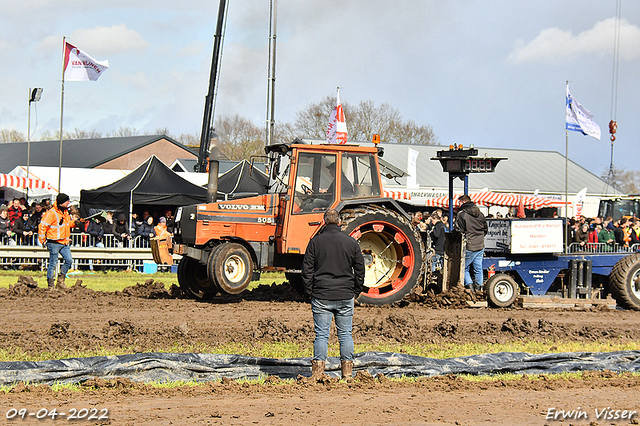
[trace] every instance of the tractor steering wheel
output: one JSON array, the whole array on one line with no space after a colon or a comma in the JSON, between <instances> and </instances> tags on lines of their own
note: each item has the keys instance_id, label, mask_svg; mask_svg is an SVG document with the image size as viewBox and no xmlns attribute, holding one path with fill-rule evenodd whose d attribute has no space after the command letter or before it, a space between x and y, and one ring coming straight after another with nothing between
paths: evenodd
<instances>
[{"instance_id":1,"label":"tractor steering wheel","mask_svg":"<svg viewBox=\"0 0 640 426\"><path fill-rule=\"evenodd\" d=\"M308 195L313 195L314 193L314 191L305 184L301 184L301 187L305 194Z\"/></svg>"}]
</instances>

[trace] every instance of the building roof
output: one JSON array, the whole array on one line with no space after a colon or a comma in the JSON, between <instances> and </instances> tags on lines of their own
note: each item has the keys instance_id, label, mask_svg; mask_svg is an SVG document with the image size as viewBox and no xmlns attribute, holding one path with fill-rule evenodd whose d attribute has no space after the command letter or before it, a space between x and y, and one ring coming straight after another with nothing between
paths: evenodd
<instances>
[{"instance_id":1,"label":"building roof","mask_svg":"<svg viewBox=\"0 0 640 426\"><path fill-rule=\"evenodd\" d=\"M565 191L565 156L555 151L542 151L532 150L476 147L480 157L493 157L508 158L499 162L494 173L469 173L469 190L473 192L486 190L498 192L533 193L564 195ZM439 161L430 159L437 156L437 151L449 149L442 145L416 145L383 143L379 145L385 149L382 159L403 171L410 173L408 165L408 156L410 148L418 152L417 163L417 181L420 191L441 191L448 188L448 174L444 172ZM599 196L603 195L614 196L623 194L609 185L602 179L573 161L568 160L568 179L567 190L570 195L574 195L586 186L588 195ZM383 178L385 186L390 188L394 186L407 187L407 176L392 180ZM454 187L457 192L462 192L463 182L457 178L454 182ZM311 139L303 139L307 143L318 144L327 143L323 140ZM365 145L370 142L353 142L349 143Z\"/></svg>"},{"instance_id":2,"label":"building roof","mask_svg":"<svg viewBox=\"0 0 640 426\"><path fill-rule=\"evenodd\" d=\"M190 153L197 156L197 154L182 144L165 135L145 135L139 136L86 139L63 139L62 144L62 167L93 168L148 145L163 139L172 143ZM40 166L59 167L60 140L47 141L17 142L1 144L2 154L0 158L0 173L7 173L19 165L26 165L28 146L30 146L29 165Z\"/></svg>"},{"instance_id":3,"label":"building roof","mask_svg":"<svg viewBox=\"0 0 640 426\"><path fill-rule=\"evenodd\" d=\"M541 194L556 194L563 195L565 191L565 156L555 151L542 151L517 149L477 148L479 157L503 157L508 159L500 161L494 173L469 173L469 189L477 192L486 188L491 191L522 193L530 193L536 190ZM417 181L421 189L435 189L448 188L448 174L443 172L440 162L434 159L437 151L449 149L444 146L436 145L381 144L385 149L383 158L393 165L408 172L408 158L409 148L418 151L417 164ZM621 193L594 174L573 161L568 160L568 194L574 195L586 186L588 195L620 195ZM454 182L455 189L463 189L463 182L458 179ZM401 186L406 186L407 177L397 179Z\"/></svg>"}]
</instances>

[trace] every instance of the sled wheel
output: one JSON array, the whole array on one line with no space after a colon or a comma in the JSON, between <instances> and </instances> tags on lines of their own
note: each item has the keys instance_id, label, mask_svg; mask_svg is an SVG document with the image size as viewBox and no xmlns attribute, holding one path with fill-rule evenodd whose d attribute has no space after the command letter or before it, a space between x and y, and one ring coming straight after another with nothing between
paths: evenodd
<instances>
[{"instance_id":1,"label":"sled wheel","mask_svg":"<svg viewBox=\"0 0 640 426\"><path fill-rule=\"evenodd\" d=\"M620 259L614 266L609 277L609 284L611 292L617 303L621 306L628 309L640 310L640 254L635 254Z\"/></svg>"},{"instance_id":2,"label":"sled wheel","mask_svg":"<svg viewBox=\"0 0 640 426\"><path fill-rule=\"evenodd\" d=\"M197 260L186 256L184 256L179 263L177 273L178 281L179 285L183 292L192 297L200 299L209 298L213 297L217 291L213 282L209 278L207 274L207 268Z\"/></svg>"},{"instance_id":3,"label":"sled wheel","mask_svg":"<svg viewBox=\"0 0 640 426\"><path fill-rule=\"evenodd\" d=\"M490 307L502 308L511 306L515 301L519 293L519 289L518 285L510 275L502 273L498 273L487 280L485 284L487 295L487 301Z\"/></svg>"},{"instance_id":4,"label":"sled wheel","mask_svg":"<svg viewBox=\"0 0 640 426\"><path fill-rule=\"evenodd\" d=\"M426 255L421 238L414 229L408 220L396 212L374 205L370 205L352 209L346 209L341 212L342 220L342 231L351 236L358 241L363 254L365 266L365 276L364 289L358 299L360 303L376 305L386 305L400 300L412 290L416 285L421 283L426 261Z\"/></svg>"},{"instance_id":5,"label":"sled wheel","mask_svg":"<svg viewBox=\"0 0 640 426\"><path fill-rule=\"evenodd\" d=\"M230 294L239 294L247 288L251 281L253 270L253 264L250 253L243 245L236 243L224 243L219 246L209 262L213 268L211 272L215 278L215 282L221 291Z\"/></svg>"}]
</instances>

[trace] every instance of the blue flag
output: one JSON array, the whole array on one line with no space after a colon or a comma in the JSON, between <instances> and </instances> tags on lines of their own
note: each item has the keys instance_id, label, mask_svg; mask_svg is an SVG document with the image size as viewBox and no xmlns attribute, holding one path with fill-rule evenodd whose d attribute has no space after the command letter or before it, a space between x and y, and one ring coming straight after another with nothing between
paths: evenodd
<instances>
[{"instance_id":1,"label":"blue flag","mask_svg":"<svg viewBox=\"0 0 640 426\"><path fill-rule=\"evenodd\" d=\"M566 129L583 133L585 135L591 136L599 140L601 139L601 131L599 125L592 120L593 116L591 113L572 97L567 84L566 89Z\"/></svg>"}]
</instances>

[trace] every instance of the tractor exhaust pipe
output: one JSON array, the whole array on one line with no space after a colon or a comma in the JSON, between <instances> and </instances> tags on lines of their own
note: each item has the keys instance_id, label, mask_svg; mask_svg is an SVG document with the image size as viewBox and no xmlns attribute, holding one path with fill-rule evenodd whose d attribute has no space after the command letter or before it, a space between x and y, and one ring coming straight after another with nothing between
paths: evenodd
<instances>
[{"instance_id":1,"label":"tractor exhaust pipe","mask_svg":"<svg viewBox=\"0 0 640 426\"><path fill-rule=\"evenodd\" d=\"M213 203L217 201L218 187L219 160L220 156L220 152L216 144L217 140L212 140L211 148L209 158L207 193L207 203Z\"/></svg>"}]
</instances>

